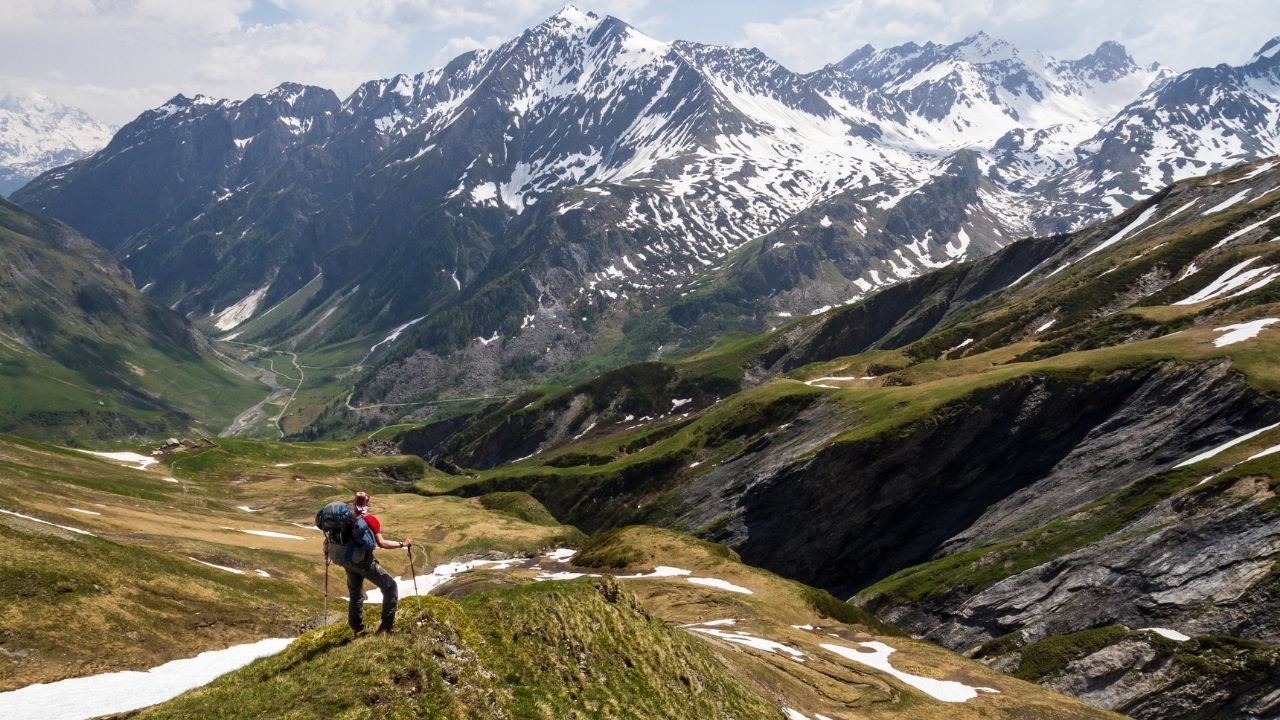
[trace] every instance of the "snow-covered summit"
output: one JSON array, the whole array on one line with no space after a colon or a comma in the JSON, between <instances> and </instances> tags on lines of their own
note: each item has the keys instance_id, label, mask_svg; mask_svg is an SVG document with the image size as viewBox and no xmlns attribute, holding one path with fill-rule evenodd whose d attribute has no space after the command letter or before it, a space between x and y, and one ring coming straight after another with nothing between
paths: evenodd
<instances>
[{"instance_id":1,"label":"snow-covered summit","mask_svg":"<svg viewBox=\"0 0 1280 720\"><path fill-rule=\"evenodd\" d=\"M602 18L593 12L580 10L575 4L570 3L565 5L557 12L541 24L545 26L557 26L582 29L594 27Z\"/></svg>"},{"instance_id":2,"label":"snow-covered summit","mask_svg":"<svg viewBox=\"0 0 1280 720\"><path fill-rule=\"evenodd\" d=\"M979 32L951 44L909 43L880 50L865 46L838 63L812 74L821 89L834 103L852 109L883 128L886 139L909 148L930 151L990 146L1011 133L1039 136L1038 146L1050 149L1033 163L1041 173L1054 170L1073 157L1071 147L1095 133L1101 125L1168 71L1157 65L1138 67L1120 43L1104 42L1094 52L1076 60L1059 60Z\"/></svg>"},{"instance_id":3,"label":"snow-covered summit","mask_svg":"<svg viewBox=\"0 0 1280 720\"><path fill-rule=\"evenodd\" d=\"M1084 80L1106 83L1115 81L1125 76L1137 72L1139 68L1125 47L1116 41L1104 41L1092 52L1076 60L1068 60L1057 63L1056 71L1063 75L1071 75Z\"/></svg>"},{"instance_id":4,"label":"snow-covered summit","mask_svg":"<svg viewBox=\"0 0 1280 720\"><path fill-rule=\"evenodd\" d=\"M0 194L7 194L43 172L78 159L104 147L112 136L113 128L97 121L80 109L64 105L40 94L8 94L0 98Z\"/></svg>"},{"instance_id":5,"label":"snow-covered summit","mask_svg":"<svg viewBox=\"0 0 1280 720\"><path fill-rule=\"evenodd\" d=\"M991 36L984 31L980 31L965 38L951 47L956 54L969 62L977 64L1015 60L1020 57L1020 51L1015 46L1008 42Z\"/></svg>"}]
</instances>

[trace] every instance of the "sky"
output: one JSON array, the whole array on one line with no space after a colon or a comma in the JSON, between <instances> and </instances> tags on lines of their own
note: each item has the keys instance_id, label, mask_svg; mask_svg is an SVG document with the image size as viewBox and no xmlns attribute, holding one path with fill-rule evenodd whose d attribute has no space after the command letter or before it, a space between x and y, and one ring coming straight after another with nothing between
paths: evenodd
<instances>
[{"instance_id":1,"label":"sky","mask_svg":"<svg viewBox=\"0 0 1280 720\"><path fill-rule=\"evenodd\" d=\"M102 121L119 125L178 93L241 99L289 80L328 87L344 97L362 81L437 67L470 48L495 46L557 11L565 0L0 0L0 92L35 92L83 109ZM657 39L757 47L793 71L806 72L836 61L865 44L886 47L909 41L953 42L981 30L1025 48L1063 59L1085 55L1104 40L1120 40L1139 63L1159 62L1179 70L1221 63L1240 64L1280 30L1280 3L1272 0L707 0L581 0L579 8L617 16Z\"/></svg>"}]
</instances>

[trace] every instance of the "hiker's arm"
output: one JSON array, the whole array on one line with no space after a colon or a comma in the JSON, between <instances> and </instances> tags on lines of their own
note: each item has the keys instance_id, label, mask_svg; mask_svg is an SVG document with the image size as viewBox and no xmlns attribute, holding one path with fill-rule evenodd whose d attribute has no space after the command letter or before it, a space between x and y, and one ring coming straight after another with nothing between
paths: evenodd
<instances>
[{"instance_id":1,"label":"hiker's arm","mask_svg":"<svg viewBox=\"0 0 1280 720\"><path fill-rule=\"evenodd\" d=\"M404 542L387 541L380 532L375 535L378 546L383 549L398 549L410 546L412 545L412 539L406 538Z\"/></svg>"}]
</instances>

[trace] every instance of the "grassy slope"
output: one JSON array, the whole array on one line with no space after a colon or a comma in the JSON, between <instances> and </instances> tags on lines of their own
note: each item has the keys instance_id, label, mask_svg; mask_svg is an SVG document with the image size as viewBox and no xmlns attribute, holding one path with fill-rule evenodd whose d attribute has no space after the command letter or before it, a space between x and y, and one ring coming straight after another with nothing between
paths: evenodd
<instances>
[{"instance_id":1,"label":"grassy slope","mask_svg":"<svg viewBox=\"0 0 1280 720\"><path fill-rule=\"evenodd\" d=\"M14 204L0 200L0 269L10 269L0 277L0 429L67 442L182 431L195 419L214 431L260 397L261 387L245 377L242 366L216 354L194 337L186 320L139 294L107 254L67 227L26 212Z\"/></svg>"},{"instance_id":2,"label":"grassy slope","mask_svg":"<svg viewBox=\"0 0 1280 720\"><path fill-rule=\"evenodd\" d=\"M750 588L755 595L745 596L669 579L573 582L529 584L538 569L479 573L444 588L455 600L430 599L402 604L400 636L355 641L341 623L306 634L288 650L148 712L146 717L411 717L425 711L438 717L779 717L782 705L836 717L936 717L940 704L864 666L821 655L815 645L837 632L844 643L880 639L898 648L895 665L921 674L998 688L1002 692L956 710L953 717L1107 717L1102 713L998 674L936 647L906 639L864 612L819 591L742 564L724 548L658 529L632 528L597 538L584 549L584 562L603 563L614 573L643 572L667 563ZM416 536L434 562L489 549L519 552L583 541L576 531L556 524L534 500L514 493L467 499L392 492L416 473L434 474L413 457L360 457L348 443L283 444L255 441L221 441L219 446L172 454L148 472L105 463L80 452L0 435L0 507L95 533L91 537L0 513L0 539L28 550L0 558L6 605L0 613L4 688L111 669L145 668L176 657L262 637L294 634L321 611L321 571L314 532L288 523L308 524L317 505L361 486L371 491L390 537ZM805 665L675 627L721 617L738 617L744 628L815 654ZM246 536L244 528L299 535L303 540ZM383 558L393 573L403 572L403 560L392 553ZM191 558L247 571L240 576L194 562ZM822 634L792 625L822 626Z\"/></svg>"},{"instance_id":3,"label":"grassy slope","mask_svg":"<svg viewBox=\"0 0 1280 720\"><path fill-rule=\"evenodd\" d=\"M321 612L323 576L318 533L309 527L319 506L332 499L349 497L357 486L373 493L390 538L413 537L420 543L419 564L467 552L532 550L581 539L575 530L544 521L533 524L509 513L487 511L480 501L392 493L396 477L423 471L418 458L359 457L348 444L284 445L252 441L220 441L220 447L177 453L145 472L102 461L79 452L0 435L0 508L95 533L90 537L0 513L0 535L8 545L24 551L0 555L4 597L12 599L0 611L2 689L112 668L145 668L173 658L269 635L287 635ZM385 562L394 574L408 570L404 553L388 553ZM299 538L269 538L245 534L242 530L266 530ZM200 564L190 558L244 571L239 576Z\"/></svg>"},{"instance_id":4,"label":"grassy slope","mask_svg":"<svg viewBox=\"0 0 1280 720\"><path fill-rule=\"evenodd\" d=\"M487 591L485 582L456 581L451 601L434 598L403 603L399 616L400 635L352 640L344 627L309 633L285 651L141 715L145 718L212 717L330 717L701 718L780 718L782 706L836 718L1015 717L1064 718L1113 717L928 645L905 638L853 608L798 584L738 563L726 549L653 528L630 528L595 540L583 550L584 562L630 558L612 572L642 572L667 563L750 587L755 594L746 596L668 579L585 579L528 584L529 576L504 578L517 586ZM998 688L1001 693L947 706L876 672L821 651L820 642L854 643L876 639L896 647L895 666L925 675ZM803 663L688 631L685 624L730 617L757 636L780 640L808 655ZM822 627L811 632L791 625Z\"/></svg>"},{"instance_id":5,"label":"grassy slope","mask_svg":"<svg viewBox=\"0 0 1280 720\"><path fill-rule=\"evenodd\" d=\"M440 718L701 717L773 718L777 711L747 692L698 641L645 615L627 595L610 601L589 581L557 586L532 586L469 599L461 605L435 598L405 602L399 623L409 630L397 636L349 642L350 632L338 627L308 635L279 656L270 658L140 716L144 718L202 718L274 717L313 718L436 717ZM578 662L578 652L591 661Z\"/></svg>"}]
</instances>

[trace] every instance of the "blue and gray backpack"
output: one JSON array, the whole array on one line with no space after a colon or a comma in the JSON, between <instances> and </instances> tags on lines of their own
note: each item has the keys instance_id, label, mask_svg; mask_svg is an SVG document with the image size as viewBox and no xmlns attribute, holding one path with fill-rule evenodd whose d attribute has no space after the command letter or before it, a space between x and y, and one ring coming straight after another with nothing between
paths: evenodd
<instances>
[{"instance_id":1,"label":"blue and gray backpack","mask_svg":"<svg viewBox=\"0 0 1280 720\"><path fill-rule=\"evenodd\" d=\"M315 520L315 526L324 533L331 544L340 545L349 545L352 541L355 518L355 514L345 502L336 501L326 504L317 514Z\"/></svg>"},{"instance_id":2,"label":"blue and gray backpack","mask_svg":"<svg viewBox=\"0 0 1280 720\"><path fill-rule=\"evenodd\" d=\"M316 527L322 531L331 544L347 547L344 558L347 563L363 562L368 552L377 547L376 537L364 518L357 516L346 502L336 501L326 505L317 513L315 521Z\"/></svg>"}]
</instances>

